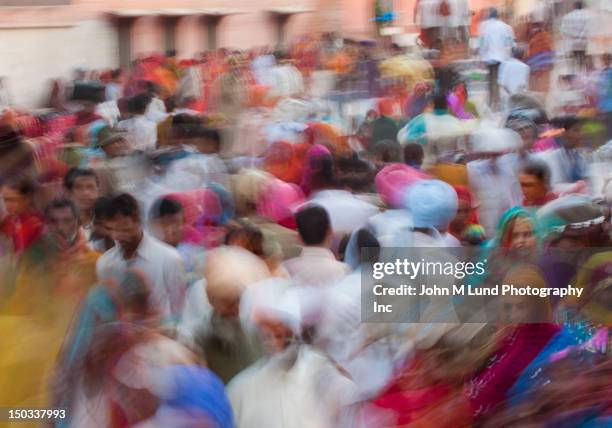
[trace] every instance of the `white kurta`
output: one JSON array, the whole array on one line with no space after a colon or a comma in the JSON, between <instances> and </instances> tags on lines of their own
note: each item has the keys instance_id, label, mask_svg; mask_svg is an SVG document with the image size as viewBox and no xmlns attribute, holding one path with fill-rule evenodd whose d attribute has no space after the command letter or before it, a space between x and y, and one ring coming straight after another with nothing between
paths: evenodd
<instances>
[{"instance_id":1,"label":"white kurta","mask_svg":"<svg viewBox=\"0 0 612 428\"><path fill-rule=\"evenodd\" d=\"M227 387L228 395L235 414L236 428L335 428L338 415L346 404L353 402L354 396L354 385L349 379L338 371L331 360L309 346L303 345L297 349L297 357L294 358L296 350L292 347L282 353L259 361L235 377Z\"/></svg>"},{"instance_id":2,"label":"white kurta","mask_svg":"<svg viewBox=\"0 0 612 428\"><path fill-rule=\"evenodd\" d=\"M494 236L498 222L504 212L513 207L522 203L522 193L514 167L511 155L506 155L497 159L498 165L498 171L494 175L491 169L491 161L487 159L469 162L467 166L470 186L481 204L479 210L481 223L485 229L488 237Z\"/></svg>"}]
</instances>

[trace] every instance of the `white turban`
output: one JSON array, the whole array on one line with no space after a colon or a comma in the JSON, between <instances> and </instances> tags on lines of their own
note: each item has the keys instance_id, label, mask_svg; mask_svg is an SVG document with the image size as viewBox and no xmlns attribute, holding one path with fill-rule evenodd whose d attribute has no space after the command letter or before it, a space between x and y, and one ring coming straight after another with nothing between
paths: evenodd
<instances>
[{"instance_id":1,"label":"white turban","mask_svg":"<svg viewBox=\"0 0 612 428\"><path fill-rule=\"evenodd\" d=\"M478 153L495 153L502 154L520 149L522 145L522 139L518 133L508 128L494 128L482 128L474 132L471 136L471 143L472 151Z\"/></svg>"},{"instance_id":2,"label":"white turban","mask_svg":"<svg viewBox=\"0 0 612 428\"><path fill-rule=\"evenodd\" d=\"M249 287L244 293L241 299L240 306L240 317L245 329L251 330L257 325L257 320L262 318L276 321L284 325L291 330L294 334L299 335L301 330L302 318L302 314L300 302L297 290L288 279L272 278L260 282Z\"/></svg>"}]
</instances>

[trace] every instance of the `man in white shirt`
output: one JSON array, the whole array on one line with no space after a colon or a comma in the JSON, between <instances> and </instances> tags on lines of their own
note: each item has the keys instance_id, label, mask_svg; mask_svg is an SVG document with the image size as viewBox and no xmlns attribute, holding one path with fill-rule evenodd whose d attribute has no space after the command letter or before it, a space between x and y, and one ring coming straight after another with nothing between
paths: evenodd
<instances>
[{"instance_id":1,"label":"man in white shirt","mask_svg":"<svg viewBox=\"0 0 612 428\"><path fill-rule=\"evenodd\" d=\"M108 205L104 223L110 230L116 245L105 253L98 259L96 270L98 280L120 280L125 273L127 269L139 269L148 280L151 288L153 300L165 321L173 325L177 322L182 310L185 292L185 275L181 258L178 252L173 248L144 232L142 228L139 207L135 197L125 193L112 198Z\"/></svg>"},{"instance_id":2,"label":"man in white shirt","mask_svg":"<svg viewBox=\"0 0 612 428\"><path fill-rule=\"evenodd\" d=\"M507 210L522 203L523 197L518 178L518 171L516 166L517 158L514 152L520 149L522 141L519 134L509 129L497 128L488 129L484 128L473 133L471 137L472 151L481 157L467 163L467 169L470 188L480 202L480 222L486 230L487 236L494 236L497 225L503 213Z\"/></svg>"},{"instance_id":3,"label":"man in white shirt","mask_svg":"<svg viewBox=\"0 0 612 428\"><path fill-rule=\"evenodd\" d=\"M329 216L334 237L334 244L337 244L344 236L349 235L358 228L366 225L371 217L381 212L376 206L355 196L354 194L338 185L337 180L334 176L333 163L332 159L323 159L321 162L321 169L314 176L311 184L312 192L310 198L309 203L323 207L327 212Z\"/></svg>"},{"instance_id":4,"label":"man in white shirt","mask_svg":"<svg viewBox=\"0 0 612 428\"><path fill-rule=\"evenodd\" d=\"M578 1L574 3L574 10L565 15L562 20L560 31L566 41L567 49L570 53L573 60L573 69L575 73L584 70L586 53L588 45L589 27L591 23L591 16L588 10L584 9L582 1Z\"/></svg>"},{"instance_id":5,"label":"man in white shirt","mask_svg":"<svg viewBox=\"0 0 612 428\"><path fill-rule=\"evenodd\" d=\"M105 90L105 97L106 101L110 101L117 102L122 96L123 89L122 80L122 73L121 69L116 69L111 72L111 82L106 85Z\"/></svg>"},{"instance_id":6,"label":"man in white shirt","mask_svg":"<svg viewBox=\"0 0 612 428\"><path fill-rule=\"evenodd\" d=\"M119 122L117 128L127 131L126 139L128 143L130 150L135 151L149 151L156 148L157 140L157 127L156 123L148 119L145 115L148 107L151 102L151 96L145 93L141 93L133 97L128 100L128 110L132 117L126 120Z\"/></svg>"},{"instance_id":7,"label":"man in white shirt","mask_svg":"<svg viewBox=\"0 0 612 428\"><path fill-rule=\"evenodd\" d=\"M503 91L503 99L505 100L513 95L528 90L529 82L530 67L522 61L523 55L523 50L515 46L512 50L513 57L503 62L500 66L499 70L498 83Z\"/></svg>"},{"instance_id":8,"label":"man in white shirt","mask_svg":"<svg viewBox=\"0 0 612 428\"><path fill-rule=\"evenodd\" d=\"M299 234L305 246L300 256L286 261L283 266L298 286L330 286L336 283L346 276L350 270L349 266L337 260L329 248L332 238L332 232L329 215L324 208L317 206L313 206L302 209L295 216Z\"/></svg>"},{"instance_id":9,"label":"man in white shirt","mask_svg":"<svg viewBox=\"0 0 612 428\"><path fill-rule=\"evenodd\" d=\"M494 108L499 107L499 98L498 75L500 64L505 61L510 57L510 49L514 43L514 34L511 26L498 19L498 13L496 9L492 8L489 14L489 18L481 24L479 29L480 43L480 55L481 59L487 66L489 73L489 104Z\"/></svg>"}]
</instances>

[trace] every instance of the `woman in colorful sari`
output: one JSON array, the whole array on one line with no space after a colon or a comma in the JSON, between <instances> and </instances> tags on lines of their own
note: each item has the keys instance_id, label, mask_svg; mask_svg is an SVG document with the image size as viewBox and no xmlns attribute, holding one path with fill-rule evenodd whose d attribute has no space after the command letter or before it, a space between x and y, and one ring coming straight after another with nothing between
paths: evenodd
<instances>
[{"instance_id":1,"label":"woman in colorful sari","mask_svg":"<svg viewBox=\"0 0 612 428\"><path fill-rule=\"evenodd\" d=\"M552 37L543 24L539 22L534 22L530 31L528 47L528 57L526 61L530 68L530 88L537 92L548 92L550 83L550 74L554 64L554 42Z\"/></svg>"},{"instance_id":2,"label":"woman in colorful sari","mask_svg":"<svg viewBox=\"0 0 612 428\"><path fill-rule=\"evenodd\" d=\"M563 324L563 328L542 351L524 371L508 393L512 405L516 406L531 397L533 392L550 382L550 377L545 371L546 367L575 351L585 351L597 354L605 354L610 352L609 347L610 343L609 330L612 323L612 251L605 251L592 256L579 271L576 280L576 285L584 290L585 295L578 299L574 298L566 300L567 304L575 309L575 314Z\"/></svg>"},{"instance_id":3,"label":"woman in colorful sari","mask_svg":"<svg viewBox=\"0 0 612 428\"><path fill-rule=\"evenodd\" d=\"M499 313L501 327L499 333L500 340L486 365L466 384L466 391L469 396L474 419L487 417L505 402L507 392L525 369L559 331L560 327L552 323L552 313L549 301L545 298L507 294L495 302L500 304L496 312ZM512 284L517 288L535 287L540 288L547 286L538 268L525 262L510 270L503 278L503 284Z\"/></svg>"},{"instance_id":4,"label":"woman in colorful sari","mask_svg":"<svg viewBox=\"0 0 612 428\"><path fill-rule=\"evenodd\" d=\"M485 361L495 344L496 333L482 324L474 324L454 325L445 329L430 331L422 343L415 342L416 348L414 354L400 367L392 381L379 396L371 401L371 407L365 406L363 411L367 422L364 426L371 428L427 427L454 428L464 428L473 426L473 419L468 397L463 388L465 380Z\"/></svg>"},{"instance_id":5,"label":"woman in colorful sari","mask_svg":"<svg viewBox=\"0 0 612 428\"><path fill-rule=\"evenodd\" d=\"M83 305L81 312L60 356L54 388L56 407L66 408L68 417L56 426L63 427L74 427L95 426L117 428L127 427L153 416L160 402L153 394L158 371L171 364L193 364L196 358L182 346L165 336L159 328L159 320L150 303L150 290L142 273L135 270L128 270L120 283L107 283L92 289Z\"/></svg>"},{"instance_id":6,"label":"woman in colorful sari","mask_svg":"<svg viewBox=\"0 0 612 428\"><path fill-rule=\"evenodd\" d=\"M490 281L500 281L512 267L525 261L532 260L538 255L539 241L539 231L537 225L536 219L532 213L522 207L517 206L505 212L499 222L496 231L496 236L484 245L488 260L487 275Z\"/></svg>"}]
</instances>

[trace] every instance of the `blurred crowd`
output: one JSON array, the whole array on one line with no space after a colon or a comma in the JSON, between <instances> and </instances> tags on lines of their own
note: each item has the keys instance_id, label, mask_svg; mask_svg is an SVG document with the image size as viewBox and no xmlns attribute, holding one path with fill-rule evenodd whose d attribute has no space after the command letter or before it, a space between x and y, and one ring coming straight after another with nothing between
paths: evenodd
<instances>
[{"instance_id":1,"label":"blurred crowd","mask_svg":"<svg viewBox=\"0 0 612 428\"><path fill-rule=\"evenodd\" d=\"M16 408L49 407L66 409L66 418L49 422L56 427L224 428L612 426L612 261L610 217L612 202L612 56L586 56L588 21L579 2L558 31L536 18L521 33L489 10L479 25L479 70L487 70L489 84L478 87L480 73L452 61L438 50L409 51L387 41L355 41L332 34L303 36L284 49L217 50L189 60L179 60L174 52L138 59L129 70L76 70L73 80L52 82L48 108L35 112L7 106L0 116L0 406ZM580 299L509 297L501 301L496 322L464 320L447 301L431 298L424 316L415 323L371 323L362 321L361 277L365 264L375 262L387 248L460 248L478 249L490 258L486 282L555 288L578 287L584 291ZM555 54L554 38L568 39L574 46L568 56ZM437 322L437 311L451 312L451 322ZM570 64L568 73L553 73L560 64Z\"/></svg>"}]
</instances>

